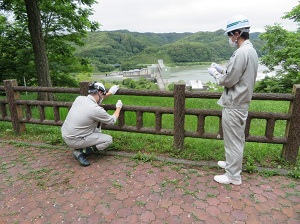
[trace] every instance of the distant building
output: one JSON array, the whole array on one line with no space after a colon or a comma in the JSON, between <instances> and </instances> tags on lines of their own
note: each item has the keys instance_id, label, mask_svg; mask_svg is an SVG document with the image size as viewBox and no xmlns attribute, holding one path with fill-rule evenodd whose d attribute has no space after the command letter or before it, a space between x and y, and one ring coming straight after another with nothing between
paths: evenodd
<instances>
[{"instance_id":1,"label":"distant building","mask_svg":"<svg viewBox=\"0 0 300 224\"><path fill-rule=\"evenodd\" d=\"M149 70L144 68L142 69L135 69L127 71L123 71L123 72L118 74L123 75L123 77L145 77L145 78L152 75L151 74L150 72L149 74Z\"/></svg>"},{"instance_id":2,"label":"distant building","mask_svg":"<svg viewBox=\"0 0 300 224\"><path fill-rule=\"evenodd\" d=\"M151 74L155 76L159 71L158 64L152 64L152 65L147 67L148 73L149 74Z\"/></svg>"},{"instance_id":3,"label":"distant building","mask_svg":"<svg viewBox=\"0 0 300 224\"><path fill-rule=\"evenodd\" d=\"M209 87L202 84L203 83L199 80L189 80L187 84L186 83L187 89L189 89L193 91L198 91L209 90Z\"/></svg>"}]
</instances>

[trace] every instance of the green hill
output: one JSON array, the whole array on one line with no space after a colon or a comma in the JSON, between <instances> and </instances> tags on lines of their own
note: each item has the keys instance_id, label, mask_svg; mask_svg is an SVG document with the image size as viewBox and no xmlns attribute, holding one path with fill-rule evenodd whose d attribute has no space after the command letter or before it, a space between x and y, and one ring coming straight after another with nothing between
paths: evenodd
<instances>
[{"instance_id":1,"label":"green hill","mask_svg":"<svg viewBox=\"0 0 300 224\"><path fill-rule=\"evenodd\" d=\"M157 59L163 59L166 64L191 63L217 61L227 60L230 56L233 50L228 44L228 38L224 34L224 30L218 30L214 32L180 33L144 33L132 32L125 30L120 30L116 31L101 31L90 33L83 47L77 47L76 55L90 59L98 71L112 71L121 64L123 70L125 70L142 67L145 67L145 65L157 63ZM260 55L261 42L258 38L259 33L251 34L251 38Z\"/></svg>"}]
</instances>

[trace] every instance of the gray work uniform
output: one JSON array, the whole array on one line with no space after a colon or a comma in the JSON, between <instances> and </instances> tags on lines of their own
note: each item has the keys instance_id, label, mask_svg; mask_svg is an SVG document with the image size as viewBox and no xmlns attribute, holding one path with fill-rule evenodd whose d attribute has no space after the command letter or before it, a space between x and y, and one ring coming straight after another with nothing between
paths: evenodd
<instances>
[{"instance_id":1,"label":"gray work uniform","mask_svg":"<svg viewBox=\"0 0 300 224\"><path fill-rule=\"evenodd\" d=\"M248 40L245 40L239 48L232 55L226 68L226 73L217 76L216 79L219 85L224 86L224 90L218 102L219 105L223 107L222 112L222 126L226 160L225 175L234 180L241 180L241 176L244 146L245 142L245 127L248 114L248 109L253 93L254 86L257 74L258 64L258 57L256 51L253 47L252 43Z\"/></svg>"},{"instance_id":2,"label":"gray work uniform","mask_svg":"<svg viewBox=\"0 0 300 224\"><path fill-rule=\"evenodd\" d=\"M109 135L100 132L97 126L99 122L110 125L116 123L116 117L107 113L103 107L99 106L93 96L89 95L87 96L78 96L73 103L71 108L61 128L62 136L68 146L73 149L79 149L91 146L96 145L98 150L103 150L109 146L112 142L112 137Z\"/></svg>"}]
</instances>

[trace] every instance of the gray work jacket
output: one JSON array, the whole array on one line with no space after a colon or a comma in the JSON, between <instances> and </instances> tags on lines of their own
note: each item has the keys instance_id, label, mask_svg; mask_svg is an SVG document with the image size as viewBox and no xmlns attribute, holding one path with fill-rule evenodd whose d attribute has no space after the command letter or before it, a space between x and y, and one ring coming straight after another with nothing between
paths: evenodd
<instances>
[{"instance_id":1,"label":"gray work jacket","mask_svg":"<svg viewBox=\"0 0 300 224\"><path fill-rule=\"evenodd\" d=\"M237 109L248 109L253 93L254 86L257 74L258 64L258 56L252 44L249 40L245 40L239 48L235 51L231 57L227 66L226 67L226 73L216 77L218 84L224 86L224 91L222 95L218 101L218 104L223 107Z\"/></svg>"},{"instance_id":2,"label":"gray work jacket","mask_svg":"<svg viewBox=\"0 0 300 224\"><path fill-rule=\"evenodd\" d=\"M99 106L95 100L93 96L89 95L87 96L78 96L73 103L71 108L62 126L61 130L63 138L75 138L86 137L94 132L99 122L110 125L115 123L116 119L115 115L111 115L106 112L103 107Z\"/></svg>"}]
</instances>

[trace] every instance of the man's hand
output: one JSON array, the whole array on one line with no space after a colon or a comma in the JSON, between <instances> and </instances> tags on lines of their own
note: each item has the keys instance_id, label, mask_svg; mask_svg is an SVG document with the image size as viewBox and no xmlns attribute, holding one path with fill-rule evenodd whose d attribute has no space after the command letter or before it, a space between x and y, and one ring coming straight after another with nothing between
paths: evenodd
<instances>
[{"instance_id":1,"label":"man's hand","mask_svg":"<svg viewBox=\"0 0 300 224\"><path fill-rule=\"evenodd\" d=\"M216 77L219 73L215 68L211 67L209 68L208 69L208 73L215 78L216 78Z\"/></svg>"},{"instance_id":2,"label":"man's hand","mask_svg":"<svg viewBox=\"0 0 300 224\"><path fill-rule=\"evenodd\" d=\"M218 64L214 63L213 64L212 62L211 67L216 69L220 74L223 74L224 69Z\"/></svg>"},{"instance_id":3,"label":"man's hand","mask_svg":"<svg viewBox=\"0 0 300 224\"><path fill-rule=\"evenodd\" d=\"M113 85L109 90L109 92L113 95L118 91L119 87L119 85Z\"/></svg>"},{"instance_id":4,"label":"man's hand","mask_svg":"<svg viewBox=\"0 0 300 224\"><path fill-rule=\"evenodd\" d=\"M116 108L122 108L123 104L121 100L118 100L116 104Z\"/></svg>"}]
</instances>

